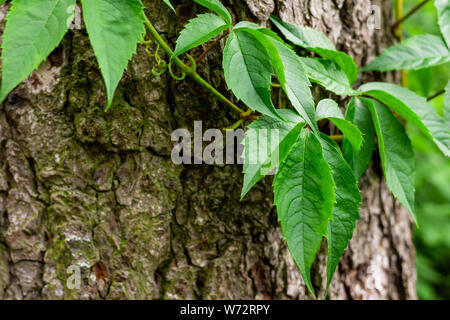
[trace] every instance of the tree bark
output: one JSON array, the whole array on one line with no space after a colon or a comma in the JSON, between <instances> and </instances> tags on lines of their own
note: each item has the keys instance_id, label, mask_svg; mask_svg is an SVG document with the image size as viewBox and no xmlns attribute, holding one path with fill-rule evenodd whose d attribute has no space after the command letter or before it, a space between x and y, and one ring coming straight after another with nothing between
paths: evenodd
<instances>
[{"instance_id":1,"label":"tree bark","mask_svg":"<svg viewBox=\"0 0 450 320\"><path fill-rule=\"evenodd\" d=\"M121 82L110 111L104 113L105 89L86 31L84 26L69 31L62 43L28 79L9 95L0 112L0 298L7 299L197 299L311 299L282 238L274 209L270 178L266 178L240 203L239 198L242 179L241 166L175 165L171 160L171 131L177 128L187 128L192 132L194 119L203 121L203 128L224 128L236 121L235 116L206 91L190 80L176 81L166 74L154 76L150 70L157 65L140 44ZM407 212L395 201L383 182L379 160L376 154L373 162L360 184L364 200L354 237L340 262L330 290L330 299L416 299L412 222ZM392 4L388 0L231 0L223 2L232 12L236 21L249 20L269 25L268 16L274 14L287 21L313 27L326 33L339 49L352 55L360 66L394 42L390 31ZM161 1L144 1L150 19L172 44L185 22L203 9L189 1L176 1L178 16L171 13ZM223 92L227 93L221 69L221 45L210 52L199 66L199 72ZM319 296L323 296L325 284L326 251L324 246L313 269L313 281ZM380 29L371 29L369 25L373 4L379 7ZM78 267L81 281L79 289L68 285ZM325 90L315 86L314 94L317 99L326 96ZM4 17L10 8L7 3L0 6L0 17ZM380 75L370 74L362 76L364 81L380 79ZM382 80L397 81L397 74L390 74ZM192 54L198 56L202 50L194 49ZM1 31L6 22L2 18Z\"/></svg>"}]
</instances>

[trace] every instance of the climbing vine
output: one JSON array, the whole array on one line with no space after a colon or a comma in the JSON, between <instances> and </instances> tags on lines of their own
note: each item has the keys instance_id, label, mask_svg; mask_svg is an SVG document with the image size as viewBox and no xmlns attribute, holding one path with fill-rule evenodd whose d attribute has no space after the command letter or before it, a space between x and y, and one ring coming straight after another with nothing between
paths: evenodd
<instances>
[{"instance_id":1,"label":"climbing vine","mask_svg":"<svg viewBox=\"0 0 450 320\"><path fill-rule=\"evenodd\" d=\"M144 43L147 54L156 60L157 68L151 70L156 77L167 71L175 80L182 80L187 76L205 88L240 118L233 128L240 126L247 119L255 119L249 126L244 140L243 167L244 180L241 197L245 197L251 188L267 174L276 170L273 185L274 199L283 236L309 290L314 294L310 271L323 238L327 239L328 252L327 267L327 291L339 260L351 239L358 219L361 199L358 182L369 164L377 141L379 152L387 186L402 205L414 216L414 151L399 117L416 125L446 156L450 156L450 85L447 85L443 117L423 98L403 87L391 83L371 82L354 89L359 71L353 59L345 53L338 51L325 35L311 28L291 24L272 16L271 21L279 33L247 21L234 23L231 14L219 0L193 0L210 11L191 19L180 34L173 51L145 14L141 0L81 0L84 21L105 83L107 94L106 110L110 107L118 84L138 44ZM76 0L12 0L12 6L8 16L2 42L2 79L0 93L0 102L43 61L62 40L73 17ZM435 0L442 36L420 35L390 47L360 71L379 71L417 69L435 66L450 61L450 2L446 0ZM196 66L211 47L195 60L188 51L214 38L227 40L223 54L223 71L228 88L248 109L244 110L220 92L197 73ZM316 106L311 93L311 83L316 83L336 95L349 97L345 115L336 101L324 98ZM342 136L329 136L320 131L318 124L322 120L330 121L342 132ZM272 88L277 88L288 98L290 105L286 108L276 107L272 101ZM303 48L311 53L306 56L299 56L297 48ZM170 56L168 62L160 57L160 49ZM157 50L151 53L150 46L156 40ZM253 147L263 145L266 151L262 153ZM276 130L278 137L271 139L270 130ZM175 11L169 0L162 0Z\"/></svg>"}]
</instances>

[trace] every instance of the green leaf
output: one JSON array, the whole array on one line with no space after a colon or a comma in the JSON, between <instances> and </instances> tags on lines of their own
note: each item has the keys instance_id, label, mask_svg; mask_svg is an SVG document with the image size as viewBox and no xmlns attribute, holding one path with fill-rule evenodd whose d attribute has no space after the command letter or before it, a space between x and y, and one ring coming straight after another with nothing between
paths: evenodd
<instances>
[{"instance_id":1,"label":"green leaf","mask_svg":"<svg viewBox=\"0 0 450 320\"><path fill-rule=\"evenodd\" d=\"M230 33L224 50L223 59L223 65L225 78L228 88L231 89L236 97L241 100L250 108L268 116L281 119L271 100L270 86L273 73L271 58L264 47L255 36L247 32L238 29Z\"/></svg>"},{"instance_id":2,"label":"green leaf","mask_svg":"<svg viewBox=\"0 0 450 320\"><path fill-rule=\"evenodd\" d=\"M274 180L274 192L278 215L278 219L281 223L283 236L286 240L288 248L296 263L309 290L314 294L310 276L310 270L321 244L322 237L326 236L328 223L332 216L334 198L334 183L330 168L324 158L321 144L315 135L310 130L303 130L299 139L286 159L280 166Z\"/></svg>"},{"instance_id":3,"label":"green leaf","mask_svg":"<svg viewBox=\"0 0 450 320\"><path fill-rule=\"evenodd\" d=\"M405 70L426 68L443 64L450 61L450 52L441 37L430 35L418 35L393 46L387 49L379 56L362 69L364 71L374 71Z\"/></svg>"},{"instance_id":4,"label":"green leaf","mask_svg":"<svg viewBox=\"0 0 450 320\"><path fill-rule=\"evenodd\" d=\"M206 42L215 37L227 29L228 29L229 25L221 18L217 16L212 14L207 13L199 15L195 18L190 20L181 33L179 37L176 42L176 47L172 56L172 58L182 54L188 51L193 48L198 46Z\"/></svg>"},{"instance_id":5,"label":"green leaf","mask_svg":"<svg viewBox=\"0 0 450 320\"><path fill-rule=\"evenodd\" d=\"M0 102L4 100L9 93L19 84L28 77L30 73L38 67L57 46L61 41L66 33L70 22L68 20L71 16L71 11L69 7L75 5L75 0L31 0L27 1L20 0L14 1L7 18L6 28L3 34L2 49L2 82L0 92Z\"/></svg>"},{"instance_id":6,"label":"green leaf","mask_svg":"<svg viewBox=\"0 0 450 320\"><path fill-rule=\"evenodd\" d=\"M289 48L275 39L271 38L271 41L276 48L281 58L284 69L282 71L276 69L276 73L282 87L293 106L314 131L318 132L317 123L315 117L315 112L314 103L310 88L311 85L307 77L306 72L298 56Z\"/></svg>"},{"instance_id":7,"label":"green leaf","mask_svg":"<svg viewBox=\"0 0 450 320\"><path fill-rule=\"evenodd\" d=\"M359 92L352 89L345 74L339 67L335 62L327 60L300 57L309 78L313 82L321 85L329 91L333 92L339 95L355 96L360 94Z\"/></svg>"},{"instance_id":8,"label":"green leaf","mask_svg":"<svg viewBox=\"0 0 450 320\"><path fill-rule=\"evenodd\" d=\"M176 12L176 11L169 0L163 0L165 4L175 12Z\"/></svg>"},{"instance_id":9,"label":"green leaf","mask_svg":"<svg viewBox=\"0 0 450 320\"><path fill-rule=\"evenodd\" d=\"M359 88L366 94L379 100L403 117L414 124L427 136L434 141L439 148L446 156L450 156L450 128L446 126L443 118L439 116L436 110L424 98L405 88L389 83L374 82L368 83Z\"/></svg>"},{"instance_id":10,"label":"green leaf","mask_svg":"<svg viewBox=\"0 0 450 320\"><path fill-rule=\"evenodd\" d=\"M338 51L329 39L322 33L311 28L291 24L283 21L273 16L272 15L271 20L288 40L295 44L318 54L323 58L334 62L345 72L351 85L356 81L358 70L356 64L352 58L344 52Z\"/></svg>"},{"instance_id":11,"label":"green leaf","mask_svg":"<svg viewBox=\"0 0 450 320\"><path fill-rule=\"evenodd\" d=\"M129 61L136 50L136 46L140 42L145 31L144 26L145 19L144 8L140 0L129 0L125 1L107 0L82 0L83 15L87 30L105 82L108 97L107 110L113 101L115 90Z\"/></svg>"},{"instance_id":12,"label":"green leaf","mask_svg":"<svg viewBox=\"0 0 450 320\"><path fill-rule=\"evenodd\" d=\"M308 124L312 128L317 132L319 132L315 118L315 112L314 103L310 89L310 84L303 66L295 52L285 45L269 35L261 32L261 29L239 28L239 32L249 32L265 47L270 57L276 75L283 89L294 107Z\"/></svg>"},{"instance_id":13,"label":"green leaf","mask_svg":"<svg viewBox=\"0 0 450 320\"><path fill-rule=\"evenodd\" d=\"M280 84L294 107L297 111L314 131L319 132L315 118L315 112L314 103L310 89L311 85L306 75L303 65L294 51L290 48L274 33L270 30L249 22L240 22L233 29L251 33L266 49L270 57L274 69Z\"/></svg>"},{"instance_id":14,"label":"green leaf","mask_svg":"<svg viewBox=\"0 0 450 320\"><path fill-rule=\"evenodd\" d=\"M243 168L244 180L241 196L241 200L254 185L266 175L274 170L288 155L292 147L296 142L305 123L294 111L287 109L278 110L287 121L283 121L266 116L263 116L251 123L248 127L244 141L244 150L243 154L244 162Z\"/></svg>"},{"instance_id":15,"label":"green leaf","mask_svg":"<svg viewBox=\"0 0 450 320\"><path fill-rule=\"evenodd\" d=\"M450 81L449 81L445 89L444 101L443 108L445 122L447 127L450 128Z\"/></svg>"},{"instance_id":16,"label":"green leaf","mask_svg":"<svg viewBox=\"0 0 450 320\"><path fill-rule=\"evenodd\" d=\"M0 0L0 4L2 4L7 0Z\"/></svg>"},{"instance_id":17,"label":"green leaf","mask_svg":"<svg viewBox=\"0 0 450 320\"><path fill-rule=\"evenodd\" d=\"M414 206L414 177L415 173L414 154L411 143L401 123L395 117L389 109L378 101L364 98L363 99L364 103L371 112L378 139L379 151L387 186L391 191L395 197L412 215L416 221Z\"/></svg>"},{"instance_id":18,"label":"green leaf","mask_svg":"<svg viewBox=\"0 0 450 320\"><path fill-rule=\"evenodd\" d=\"M439 15L438 21L442 35L443 35L448 47L450 48L450 1L448 0L434 0L434 3L438 11L438 15Z\"/></svg>"},{"instance_id":19,"label":"green leaf","mask_svg":"<svg viewBox=\"0 0 450 320\"><path fill-rule=\"evenodd\" d=\"M329 222L328 227L327 244L328 248L327 269L327 284L326 291L328 291L332 278L340 259L352 238L356 223L359 219L359 211L362 200L357 181L352 170L344 159L337 144L325 134L320 134L320 141L323 148L324 157L331 169L336 188L335 191L336 203L334 204L333 217Z\"/></svg>"},{"instance_id":20,"label":"green leaf","mask_svg":"<svg viewBox=\"0 0 450 320\"><path fill-rule=\"evenodd\" d=\"M345 135L342 144L342 148L344 156L347 162L353 170L358 181L366 170L371 161L373 152L375 145L375 131L370 111L368 110L363 101L358 98L352 98L347 108L346 119L356 125L364 135L364 140L360 150L359 151L354 149Z\"/></svg>"},{"instance_id":21,"label":"green leaf","mask_svg":"<svg viewBox=\"0 0 450 320\"><path fill-rule=\"evenodd\" d=\"M354 124L349 121L345 120L341 110L340 111L338 104L334 100L328 99L322 99L317 106L316 114L317 120L327 119L334 123L352 145L355 150L360 150L361 145L363 141L363 137L361 132Z\"/></svg>"},{"instance_id":22,"label":"green leaf","mask_svg":"<svg viewBox=\"0 0 450 320\"><path fill-rule=\"evenodd\" d=\"M193 0L197 3L207 8L216 13L220 16L225 19L225 20L228 24L232 24L232 20L231 16L229 12L222 3L218 0Z\"/></svg>"},{"instance_id":23,"label":"green leaf","mask_svg":"<svg viewBox=\"0 0 450 320\"><path fill-rule=\"evenodd\" d=\"M279 37L275 32L267 28L262 27L255 23L247 21L242 21L238 23L233 27L234 30L242 28L247 28L257 30L262 33L272 38L273 38L289 47L284 41L284 40Z\"/></svg>"}]
</instances>

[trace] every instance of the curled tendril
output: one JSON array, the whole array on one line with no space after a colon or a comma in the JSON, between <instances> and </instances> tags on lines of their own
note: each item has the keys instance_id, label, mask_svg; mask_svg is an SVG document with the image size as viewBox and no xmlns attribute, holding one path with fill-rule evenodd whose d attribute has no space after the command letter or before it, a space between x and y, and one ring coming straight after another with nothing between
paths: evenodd
<instances>
[{"instance_id":1,"label":"curled tendril","mask_svg":"<svg viewBox=\"0 0 450 320\"><path fill-rule=\"evenodd\" d=\"M157 61L158 66L162 65L161 64L162 59L161 58L159 55L159 52L160 46L158 42L157 47L154 55L155 59L156 63Z\"/></svg>"},{"instance_id":2,"label":"curled tendril","mask_svg":"<svg viewBox=\"0 0 450 320\"><path fill-rule=\"evenodd\" d=\"M155 58L159 71L152 67L152 73L156 76L160 76L168 69L170 74L174 79L179 81L184 80L186 76L186 72L182 70L181 76L176 76L172 69L172 64L173 60L171 59L168 65L159 55L160 45L161 44L157 43L157 47L154 54L150 50L150 44L153 42L150 40L145 40L145 36L143 36L142 41L145 45L145 50L148 55ZM190 66L187 71L187 72L191 73L195 73L197 67L195 59L191 55L187 54L188 58L190 62Z\"/></svg>"},{"instance_id":3,"label":"curled tendril","mask_svg":"<svg viewBox=\"0 0 450 320\"><path fill-rule=\"evenodd\" d=\"M168 68L169 72L173 79L174 78L176 80L180 81L185 79L186 75L186 74L183 70L181 76L179 77L174 74L172 70L172 64L173 60L170 60L169 65L168 63Z\"/></svg>"},{"instance_id":4,"label":"curled tendril","mask_svg":"<svg viewBox=\"0 0 450 320\"><path fill-rule=\"evenodd\" d=\"M189 54L187 55L191 64L191 68L192 72L196 72L196 69L197 67L195 59L190 55Z\"/></svg>"},{"instance_id":5,"label":"curled tendril","mask_svg":"<svg viewBox=\"0 0 450 320\"><path fill-rule=\"evenodd\" d=\"M160 67L160 71L158 71L154 68L152 68L152 72L155 76L159 76L163 74L167 69L167 63L164 61L162 61L158 66Z\"/></svg>"},{"instance_id":6,"label":"curled tendril","mask_svg":"<svg viewBox=\"0 0 450 320\"><path fill-rule=\"evenodd\" d=\"M143 35L142 38L142 43L147 45L153 42L152 40L147 40L145 39L145 35Z\"/></svg>"},{"instance_id":7,"label":"curled tendril","mask_svg":"<svg viewBox=\"0 0 450 320\"><path fill-rule=\"evenodd\" d=\"M156 62L159 69L159 70L152 68L152 74L156 76L159 76L163 74L167 69L167 63L159 56L159 52L160 46L158 42L157 47L155 53L151 53L149 45L153 42L151 41L147 41L143 38L142 42L146 45L145 48L146 53L151 57L154 57Z\"/></svg>"}]
</instances>

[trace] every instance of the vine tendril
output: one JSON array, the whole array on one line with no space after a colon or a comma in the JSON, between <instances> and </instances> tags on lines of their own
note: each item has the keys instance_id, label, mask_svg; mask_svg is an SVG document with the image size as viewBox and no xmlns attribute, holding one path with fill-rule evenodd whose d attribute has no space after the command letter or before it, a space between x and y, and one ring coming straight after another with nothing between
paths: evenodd
<instances>
[{"instance_id":1,"label":"vine tendril","mask_svg":"<svg viewBox=\"0 0 450 320\"><path fill-rule=\"evenodd\" d=\"M173 60L171 60L168 65L168 69L171 76L176 80L180 81L185 79L186 75L186 74L183 70L181 76L179 76L179 77L175 75L172 69L172 64Z\"/></svg>"}]
</instances>

